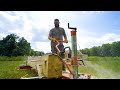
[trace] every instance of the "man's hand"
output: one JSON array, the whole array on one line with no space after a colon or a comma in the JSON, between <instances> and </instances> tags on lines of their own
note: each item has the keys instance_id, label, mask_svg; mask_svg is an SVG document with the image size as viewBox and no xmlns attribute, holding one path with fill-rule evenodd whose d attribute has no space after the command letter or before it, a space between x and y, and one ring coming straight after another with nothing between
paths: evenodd
<instances>
[{"instance_id":1,"label":"man's hand","mask_svg":"<svg viewBox=\"0 0 120 90\"><path fill-rule=\"evenodd\" d=\"M68 43L68 40L66 39L63 41L66 43Z\"/></svg>"},{"instance_id":2,"label":"man's hand","mask_svg":"<svg viewBox=\"0 0 120 90\"><path fill-rule=\"evenodd\" d=\"M54 38L52 38L50 39L54 42L58 41Z\"/></svg>"}]
</instances>

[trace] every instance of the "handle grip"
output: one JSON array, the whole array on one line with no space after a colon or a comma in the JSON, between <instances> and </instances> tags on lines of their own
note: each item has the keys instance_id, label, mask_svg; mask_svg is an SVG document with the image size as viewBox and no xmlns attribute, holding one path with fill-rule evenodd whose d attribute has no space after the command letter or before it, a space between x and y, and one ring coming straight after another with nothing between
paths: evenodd
<instances>
[{"instance_id":1,"label":"handle grip","mask_svg":"<svg viewBox=\"0 0 120 90\"><path fill-rule=\"evenodd\" d=\"M76 28L70 27L68 22L68 29L72 29L76 31L78 29Z\"/></svg>"},{"instance_id":2,"label":"handle grip","mask_svg":"<svg viewBox=\"0 0 120 90\"><path fill-rule=\"evenodd\" d=\"M58 47L60 44L60 42L65 42L62 40L56 40L57 43L59 43L55 46L58 52L60 53L61 52Z\"/></svg>"}]
</instances>

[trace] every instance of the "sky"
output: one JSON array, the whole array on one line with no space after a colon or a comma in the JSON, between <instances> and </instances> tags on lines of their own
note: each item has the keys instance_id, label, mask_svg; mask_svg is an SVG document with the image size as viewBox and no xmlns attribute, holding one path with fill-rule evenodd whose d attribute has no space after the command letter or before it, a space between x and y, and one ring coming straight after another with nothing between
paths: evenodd
<instances>
[{"instance_id":1,"label":"sky","mask_svg":"<svg viewBox=\"0 0 120 90\"><path fill-rule=\"evenodd\" d=\"M107 43L111 43L115 41L120 41L120 11L0 11L0 40L1 40L9 34L13 33L20 37L24 37L30 44L32 49L33 49L36 51L44 51L45 53L50 52L51 52L50 44L50 40L48 40L48 36L50 29L54 28L54 19L57 18L60 20L60 27L64 28L68 38L68 43L64 43L64 47L69 46L71 47L71 32L70 34L71 29L68 29L68 22L70 25L70 27L76 27L77 29L77 37L76 35L77 41L77 48L78 50L86 48L90 48L94 46L100 46L103 44Z\"/></svg>"}]
</instances>

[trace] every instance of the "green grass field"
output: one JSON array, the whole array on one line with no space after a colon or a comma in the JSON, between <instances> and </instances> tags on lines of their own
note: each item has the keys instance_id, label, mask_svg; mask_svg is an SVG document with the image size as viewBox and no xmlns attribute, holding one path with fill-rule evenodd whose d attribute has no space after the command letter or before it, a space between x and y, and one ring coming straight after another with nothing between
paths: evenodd
<instances>
[{"instance_id":1,"label":"green grass field","mask_svg":"<svg viewBox=\"0 0 120 90\"><path fill-rule=\"evenodd\" d=\"M79 73L84 73L89 74L91 75L93 79L120 79L120 57L89 57L87 61L86 59L85 62L84 60L85 66L81 65L80 67L79 65ZM13 58L9 58L12 60L9 60L7 56L6 58L8 59L6 60L3 61L2 59L0 62L0 79L20 79L22 77L34 77L38 76L36 72L35 71L25 70L18 70L20 65L23 64L27 63L26 62L25 58L24 60L20 59L20 56L19 59L15 59L15 57Z\"/></svg>"},{"instance_id":2,"label":"green grass field","mask_svg":"<svg viewBox=\"0 0 120 90\"><path fill-rule=\"evenodd\" d=\"M105 79L120 79L120 57L89 57L88 60L84 61L86 65L87 66L80 66L79 69L79 73L85 73L90 74L94 77L92 78Z\"/></svg>"},{"instance_id":3,"label":"green grass field","mask_svg":"<svg viewBox=\"0 0 120 90\"><path fill-rule=\"evenodd\" d=\"M11 59L11 61L9 60L10 61L6 61L10 58L6 57L7 60L3 61L4 60L0 61L0 79L20 79L22 77L32 77L37 76L37 73L36 72L32 70L33 71L27 70L18 70L20 65L22 64L26 64L24 63L27 61L20 59L19 60L14 57L9 59ZM1 58L3 58L2 56ZM18 58L20 58L19 56Z\"/></svg>"}]
</instances>

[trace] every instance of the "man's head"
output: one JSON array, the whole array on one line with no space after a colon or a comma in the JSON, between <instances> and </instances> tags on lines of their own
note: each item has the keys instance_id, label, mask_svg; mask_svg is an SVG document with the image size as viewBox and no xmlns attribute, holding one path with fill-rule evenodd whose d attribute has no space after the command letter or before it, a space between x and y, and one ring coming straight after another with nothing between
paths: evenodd
<instances>
[{"instance_id":1,"label":"man's head","mask_svg":"<svg viewBox=\"0 0 120 90\"><path fill-rule=\"evenodd\" d=\"M60 24L59 19L54 19L54 23L55 27L59 27L59 22Z\"/></svg>"}]
</instances>

